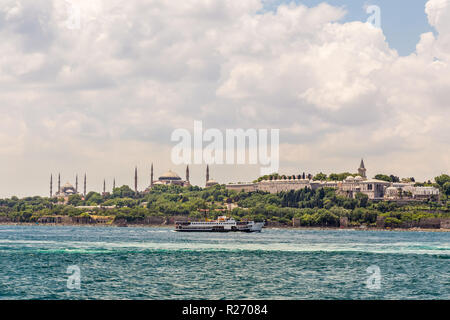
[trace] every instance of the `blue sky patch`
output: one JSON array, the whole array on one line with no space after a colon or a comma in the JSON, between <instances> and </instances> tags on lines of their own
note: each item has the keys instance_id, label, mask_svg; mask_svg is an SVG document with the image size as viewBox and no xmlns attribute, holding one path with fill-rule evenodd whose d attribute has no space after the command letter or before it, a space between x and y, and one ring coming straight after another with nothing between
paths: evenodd
<instances>
[{"instance_id":1,"label":"blue sky patch","mask_svg":"<svg viewBox=\"0 0 450 320\"><path fill-rule=\"evenodd\" d=\"M281 4L289 3L293 2L311 7L317 6L319 4L325 2L334 6L342 7L348 12L343 20L344 22L353 21L361 21L365 22L369 16L366 12L367 6L376 5L380 7L381 13L381 26L388 42L391 48L396 49L400 55L405 56L413 53L422 33L431 32L435 30L429 25L425 11L426 0L353 0L349 1L339 0L330 0L326 1L316 0L298 0L294 1L282 0L267 0L265 6L265 10L274 10Z\"/></svg>"}]
</instances>

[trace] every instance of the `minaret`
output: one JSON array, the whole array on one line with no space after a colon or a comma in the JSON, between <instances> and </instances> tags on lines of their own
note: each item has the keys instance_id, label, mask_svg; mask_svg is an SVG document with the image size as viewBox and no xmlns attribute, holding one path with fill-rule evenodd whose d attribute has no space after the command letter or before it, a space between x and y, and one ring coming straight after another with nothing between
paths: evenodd
<instances>
[{"instance_id":1,"label":"minaret","mask_svg":"<svg viewBox=\"0 0 450 320\"><path fill-rule=\"evenodd\" d=\"M58 188L57 193L59 193L61 189L60 188L60 173L58 173Z\"/></svg>"},{"instance_id":2,"label":"minaret","mask_svg":"<svg viewBox=\"0 0 450 320\"><path fill-rule=\"evenodd\" d=\"M189 165L187 165L186 170L186 180L189 184L190 180L189 169Z\"/></svg>"},{"instance_id":3,"label":"minaret","mask_svg":"<svg viewBox=\"0 0 450 320\"><path fill-rule=\"evenodd\" d=\"M106 181L104 178L103 187L103 194L107 193L106 192Z\"/></svg>"},{"instance_id":4,"label":"minaret","mask_svg":"<svg viewBox=\"0 0 450 320\"><path fill-rule=\"evenodd\" d=\"M84 196L86 196L86 174L85 172L84 179Z\"/></svg>"},{"instance_id":5,"label":"minaret","mask_svg":"<svg viewBox=\"0 0 450 320\"><path fill-rule=\"evenodd\" d=\"M115 177L113 180L113 192L115 188Z\"/></svg>"},{"instance_id":6,"label":"minaret","mask_svg":"<svg viewBox=\"0 0 450 320\"><path fill-rule=\"evenodd\" d=\"M76 174L75 190L76 193L78 193L78 174Z\"/></svg>"},{"instance_id":7,"label":"minaret","mask_svg":"<svg viewBox=\"0 0 450 320\"><path fill-rule=\"evenodd\" d=\"M361 159L360 167L358 169L358 173L361 177L365 179L366 177L366 171L363 159Z\"/></svg>"},{"instance_id":8,"label":"minaret","mask_svg":"<svg viewBox=\"0 0 450 320\"><path fill-rule=\"evenodd\" d=\"M209 180L209 165L207 165L206 172L206 184Z\"/></svg>"},{"instance_id":9,"label":"minaret","mask_svg":"<svg viewBox=\"0 0 450 320\"><path fill-rule=\"evenodd\" d=\"M136 195L137 193L137 167L136 165L135 170L134 182L135 190Z\"/></svg>"},{"instance_id":10,"label":"minaret","mask_svg":"<svg viewBox=\"0 0 450 320\"><path fill-rule=\"evenodd\" d=\"M51 173L50 182L50 198L51 198L53 194L52 193L52 183L53 185L52 179L52 175Z\"/></svg>"},{"instance_id":11,"label":"minaret","mask_svg":"<svg viewBox=\"0 0 450 320\"><path fill-rule=\"evenodd\" d=\"M153 168L153 162L151 165L151 176L150 187L153 187L153 179L154 175Z\"/></svg>"}]
</instances>

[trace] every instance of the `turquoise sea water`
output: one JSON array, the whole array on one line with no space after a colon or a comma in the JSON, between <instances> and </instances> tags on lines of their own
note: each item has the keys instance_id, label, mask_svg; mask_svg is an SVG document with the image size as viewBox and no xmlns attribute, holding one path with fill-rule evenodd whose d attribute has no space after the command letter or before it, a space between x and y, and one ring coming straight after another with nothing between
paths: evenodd
<instances>
[{"instance_id":1,"label":"turquoise sea water","mask_svg":"<svg viewBox=\"0 0 450 320\"><path fill-rule=\"evenodd\" d=\"M43 226L0 226L0 299L450 299L450 233L430 232L402 232L335 230L305 230L265 229L260 233L177 233L168 228L59 227ZM67 267L77 265L80 270L80 289L67 289ZM370 266L377 266L380 271L380 289L367 288L367 280L371 275L365 270Z\"/></svg>"}]
</instances>

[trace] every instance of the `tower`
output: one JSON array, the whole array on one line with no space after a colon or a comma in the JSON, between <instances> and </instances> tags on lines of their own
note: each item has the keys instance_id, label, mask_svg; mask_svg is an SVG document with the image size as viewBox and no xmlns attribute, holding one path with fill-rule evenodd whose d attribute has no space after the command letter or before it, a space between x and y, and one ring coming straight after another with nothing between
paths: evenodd
<instances>
[{"instance_id":1,"label":"tower","mask_svg":"<svg viewBox=\"0 0 450 320\"><path fill-rule=\"evenodd\" d=\"M363 159L361 159L360 167L358 169L358 173L362 178L366 178L366 171Z\"/></svg>"},{"instance_id":2,"label":"tower","mask_svg":"<svg viewBox=\"0 0 450 320\"><path fill-rule=\"evenodd\" d=\"M153 162L151 165L151 175L150 179L151 177L150 182L150 187L154 186L153 185L153 179L154 175L153 170Z\"/></svg>"},{"instance_id":3,"label":"tower","mask_svg":"<svg viewBox=\"0 0 450 320\"><path fill-rule=\"evenodd\" d=\"M103 185L103 194L107 193L106 192L106 181L104 178Z\"/></svg>"},{"instance_id":4,"label":"tower","mask_svg":"<svg viewBox=\"0 0 450 320\"><path fill-rule=\"evenodd\" d=\"M86 198L86 174L85 172L84 179L84 195Z\"/></svg>"},{"instance_id":5,"label":"tower","mask_svg":"<svg viewBox=\"0 0 450 320\"><path fill-rule=\"evenodd\" d=\"M77 194L78 192L78 174L76 174L76 175L75 190Z\"/></svg>"},{"instance_id":6,"label":"tower","mask_svg":"<svg viewBox=\"0 0 450 320\"><path fill-rule=\"evenodd\" d=\"M51 173L50 182L50 196L51 198L53 194L52 193L52 175Z\"/></svg>"},{"instance_id":7,"label":"tower","mask_svg":"<svg viewBox=\"0 0 450 320\"><path fill-rule=\"evenodd\" d=\"M60 173L58 173L58 188L57 193L59 193L61 188L59 187L61 187L60 184Z\"/></svg>"},{"instance_id":8,"label":"tower","mask_svg":"<svg viewBox=\"0 0 450 320\"><path fill-rule=\"evenodd\" d=\"M115 185L115 177L113 180L113 189L112 189L114 193Z\"/></svg>"},{"instance_id":9,"label":"tower","mask_svg":"<svg viewBox=\"0 0 450 320\"><path fill-rule=\"evenodd\" d=\"M207 165L206 172L206 184L209 180L209 165Z\"/></svg>"},{"instance_id":10,"label":"tower","mask_svg":"<svg viewBox=\"0 0 450 320\"><path fill-rule=\"evenodd\" d=\"M186 170L186 181L189 182L190 182L189 167L189 165L187 165Z\"/></svg>"},{"instance_id":11,"label":"tower","mask_svg":"<svg viewBox=\"0 0 450 320\"><path fill-rule=\"evenodd\" d=\"M134 183L135 189L135 193L137 193L137 165L135 168Z\"/></svg>"}]
</instances>

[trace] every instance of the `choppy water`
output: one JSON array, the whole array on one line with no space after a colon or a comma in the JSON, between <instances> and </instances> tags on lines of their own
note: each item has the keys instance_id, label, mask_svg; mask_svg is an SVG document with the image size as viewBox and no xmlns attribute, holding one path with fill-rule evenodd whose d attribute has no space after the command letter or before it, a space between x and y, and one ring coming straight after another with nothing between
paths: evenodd
<instances>
[{"instance_id":1,"label":"choppy water","mask_svg":"<svg viewBox=\"0 0 450 320\"><path fill-rule=\"evenodd\" d=\"M167 228L132 228L21 226L0 226L0 299L450 299L450 233L331 230L286 230L264 229L262 233L247 234L241 233L218 234L214 233L177 233ZM81 268L80 289L67 289L67 268L73 264ZM366 270L372 264L380 268L380 289L369 289L366 282L370 275Z\"/></svg>"}]
</instances>

